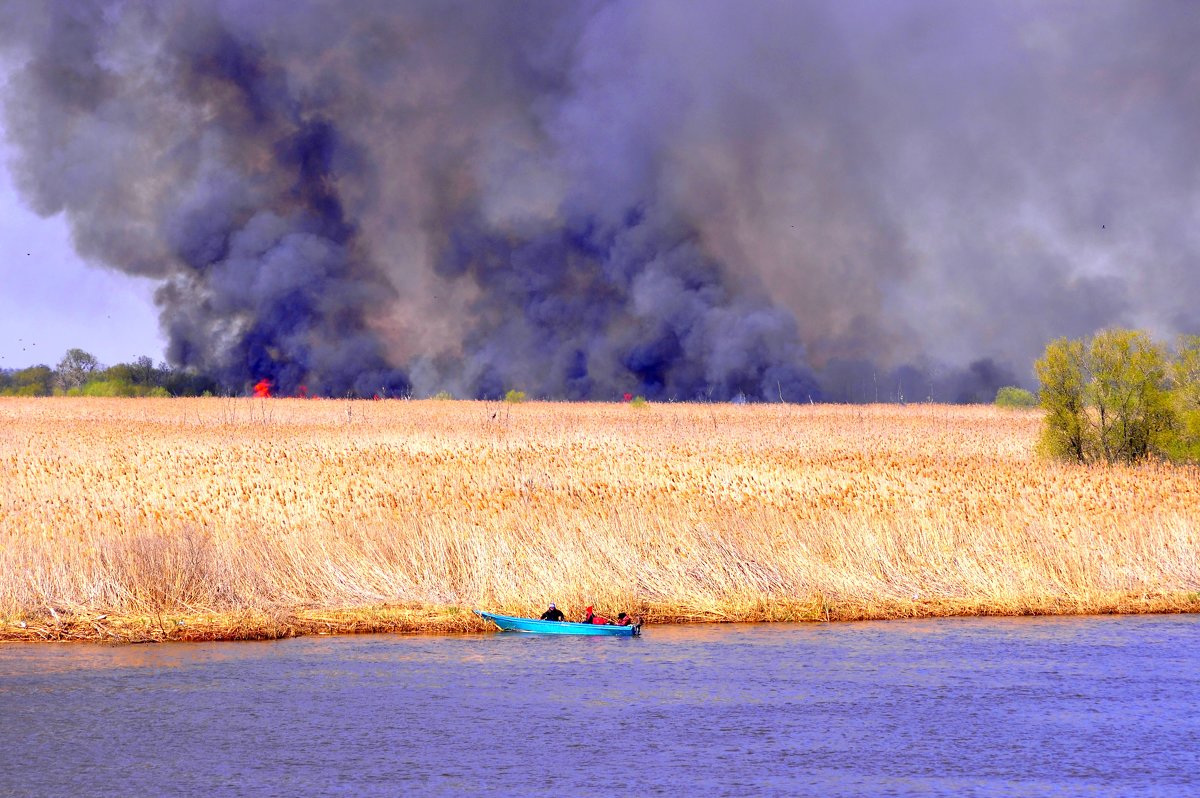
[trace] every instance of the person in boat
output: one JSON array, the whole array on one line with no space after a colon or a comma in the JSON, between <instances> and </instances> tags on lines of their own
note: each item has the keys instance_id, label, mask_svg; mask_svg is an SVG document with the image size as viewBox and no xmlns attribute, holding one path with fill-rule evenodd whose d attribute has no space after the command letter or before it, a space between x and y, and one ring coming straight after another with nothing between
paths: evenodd
<instances>
[{"instance_id":1,"label":"person in boat","mask_svg":"<svg viewBox=\"0 0 1200 798\"><path fill-rule=\"evenodd\" d=\"M565 620L564 614L558 609L554 603L550 603L548 609L540 616L540 620L560 622Z\"/></svg>"},{"instance_id":2,"label":"person in boat","mask_svg":"<svg viewBox=\"0 0 1200 798\"><path fill-rule=\"evenodd\" d=\"M622 611L618 613L616 625L623 626L633 626L637 625L637 621L631 616Z\"/></svg>"},{"instance_id":3,"label":"person in boat","mask_svg":"<svg viewBox=\"0 0 1200 798\"><path fill-rule=\"evenodd\" d=\"M605 617L594 613L594 608L589 605L585 611L585 617L582 623L601 625L614 625L612 621Z\"/></svg>"}]
</instances>

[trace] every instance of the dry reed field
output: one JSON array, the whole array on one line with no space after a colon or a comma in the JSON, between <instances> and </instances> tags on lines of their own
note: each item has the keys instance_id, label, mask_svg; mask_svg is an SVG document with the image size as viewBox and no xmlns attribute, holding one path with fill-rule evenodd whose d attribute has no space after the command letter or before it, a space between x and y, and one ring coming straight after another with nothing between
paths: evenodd
<instances>
[{"instance_id":1,"label":"dry reed field","mask_svg":"<svg viewBox=\"0 0 1200 798\"><path fill-rule=\"evenodd\" d=\"M528 616L553 600L575 617L585 604L643 615L650 622L697 620L821 620L976 614L1196 611L1200 608L1200 471L1167 465L1090 468L1041 462L1032 453L1041 415L986 407L656 404L652 405L395 401L373 402L231 399L51 399L0 399L0 639L151 639L266 638L301 633L483 629L471 606Z\"/></svg>"}]
</instances>

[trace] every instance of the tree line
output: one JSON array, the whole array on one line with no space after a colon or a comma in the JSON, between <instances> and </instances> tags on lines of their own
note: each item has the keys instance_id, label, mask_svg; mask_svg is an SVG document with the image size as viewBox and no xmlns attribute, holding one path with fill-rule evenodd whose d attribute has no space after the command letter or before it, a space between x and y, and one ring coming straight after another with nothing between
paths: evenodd
<instances>
[{"instance_id":1,"label":"tree line","mask_svg":"<svg viewBox=\"0 0 1200 798\"><path fill-rule=\"evenodd\" d=\"M68 349L54 369L47 365L37 365L21 369L0 370L0 396L49 396L54 395L111 397L168 396L196 396L218 393L216 381L191 371L172 367L164 362L154 363L152 358L143 355L132 362L105 366L93 355L79 348Z\"/></svg>"},{"instance_id":2,"label":"tree line","mask_svg":"<svg viewBox=\"0 0 1200 798\"><path fill-rule=\"evenodd\" d=\"M1176 461L1200 462L1200 336L1181 336L1170 349L1141 331L1114 328L1083 339L1061 338L1051 342L1034 366L1040 389L1036 395L1013 385L999 389L995 402L1002 407L1040 406L1045 414L1038 449L1049 457L1083 463L1130 463L1153 457ZM104 367L95 356L79 348L69 349L54 368L42 364L20 369L0 369L0 396L40 396L155 397L216 395L222 392L210 377L141 356L133 361Z\"/></svg>"},{"instance_id":3,"label":"tree line","mask_svg":"<svg viewBox=\"0 0 1200 798\"><path fill-rule=\"evenodd\" d=\"M1113 329L1082 339L1061 338L1050 343L1034 367L1040 384L1039 401L1045 413L1039 448L1047 456L1082 463L1130 463L1153 457L1177 461L1200 462L1200 336L1181 336L1172 349L1160 344L1143 331Z\"/></svg>"}]
</instances>

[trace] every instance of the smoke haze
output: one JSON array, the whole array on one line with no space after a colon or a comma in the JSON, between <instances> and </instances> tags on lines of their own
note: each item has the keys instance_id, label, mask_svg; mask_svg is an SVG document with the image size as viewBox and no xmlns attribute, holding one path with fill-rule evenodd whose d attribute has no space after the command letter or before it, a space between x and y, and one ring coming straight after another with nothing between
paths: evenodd
<instances>
[{"instance_id":1,"label":"smoke haze","mask_svg":"<svg viewBox=\"0 0 1200 798\"><path fill-rule=\"evenodd\" d=\"M18 155L11 169L23 197L40 214L66 213L78 251L95 263L154 280L171 362L203 370L236 392L263 378L291 392L492 396L513 387L544 397L609 399L630 391L658 399L987 401L999 385L1030 381L1031 364L1050 339L1122 324L1162 336L1200 332L1197 122L1200 118L1200 18L1188 2L594 2L105 2L0 0L0 49L15 68L4 94L5 130Z\"/></svg>"}]
</instances>

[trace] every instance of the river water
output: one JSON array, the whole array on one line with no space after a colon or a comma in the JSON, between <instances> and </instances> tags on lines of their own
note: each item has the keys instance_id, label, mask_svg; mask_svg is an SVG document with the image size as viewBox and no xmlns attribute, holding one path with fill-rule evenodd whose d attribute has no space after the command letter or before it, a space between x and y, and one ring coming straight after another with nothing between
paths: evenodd
<instances>
[{"instance_id":1,"label":"river water","mask_svg":"<svg viewBox=\"0 0 1200 798\"><path fill-rule=\"evenodd\" d=\"M1093 618L973 619L841 624L651 627L641 639L563 638L515 635L309 638L264 643L0 646L0 795L7 796L603 795L1200 796L1200 615Z\"/></svg>"}]
</instances>

